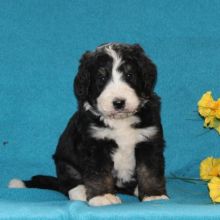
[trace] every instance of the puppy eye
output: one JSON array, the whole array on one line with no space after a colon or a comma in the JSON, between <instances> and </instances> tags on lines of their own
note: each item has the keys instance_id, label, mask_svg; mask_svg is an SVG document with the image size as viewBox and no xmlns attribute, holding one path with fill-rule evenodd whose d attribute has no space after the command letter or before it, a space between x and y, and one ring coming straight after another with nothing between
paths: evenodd
<instances>
[{"instance_id":1,"label":"puppy eye","mask_svg":"<svg viewBox=\"0 0 220 220\"><path fill-rule=\"evenodd\" d=\"M99 81L101 82L105 82L107 77L104 75L100 75L98 78Z\"/></svg>"},{"instance_id":2,"label":"puppy eye","mask_svg":"<svg viewBox=\"0 0 220 220\"><path fill-rule=\"evenodd\" d=\"M134 74L132 73L126 73L125 77L126 75L126 79L131 80L134 78Z\"/></svg>"},{"instance_id":3,"label":"puppy eye","mask_svg":"<svg viewBox=\"0 0 220 220\"><path fill-rule=\"evenodd\" d=\"M100 86L102 86L106 83L107 79L107 75L105 74L98 74L97 77L96 82L97 80L97 85Z\"/></svg>"},{"instance_id":4,"label":"puppy eye","mask_svg":"<svg viewBox=\"0 0 220 220\"><path fill-rule=\"evenodd\" d=\"M107 73L105 69L104 68L100 68L98 71L97 80L100 82L105 82L107 78Z\"/></svg>"}]
</instances>

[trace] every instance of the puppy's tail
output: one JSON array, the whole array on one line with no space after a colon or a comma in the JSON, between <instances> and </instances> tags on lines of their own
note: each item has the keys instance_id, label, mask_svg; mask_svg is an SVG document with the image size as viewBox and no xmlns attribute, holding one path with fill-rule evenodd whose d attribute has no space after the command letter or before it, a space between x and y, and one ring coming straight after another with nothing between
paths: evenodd
<instances>
[{"instance_id":1,"label":"puppy's tail","mask_svg":"<svg viewBox=\"0 0 220 220\"><path fill-rule=\"evenodd\" d=\"M11 188L34 188L47 189L59 191L59 183L57 178L55 177L50 176L36 175L38 176L33 176L31 180L24 181L22 180L17 179L13 179L9 182L8 187Z\"/></svg>"}]
</instances>

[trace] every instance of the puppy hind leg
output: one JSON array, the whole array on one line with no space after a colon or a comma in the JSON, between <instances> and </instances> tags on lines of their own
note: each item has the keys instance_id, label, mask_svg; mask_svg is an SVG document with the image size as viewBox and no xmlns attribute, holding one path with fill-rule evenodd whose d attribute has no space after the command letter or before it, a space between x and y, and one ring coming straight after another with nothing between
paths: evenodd
<instances>
[{"instance_id":1,"label":"puppy hind leg","mask_svg":"<svg viewBox=\"0 0 220 220\"><path fill-rule=\"evenodd\" d=\"M86 190L85 185L81 185L83 184L79 185L73 188L68 191L68 195L70 200L86 201L87 201Z\"/></svg>"},{"instance_id":2,"label":"puppy hind leg","mask_svg":"<svg viewBox=\"0 0 220 220\"><path fill-rule=\"evenodd\" d=\"M81 175L77 169L67 163L62 161L58 161L56 164L57 172L58 179L60 187L60 191L70 198L70 200L77 200L86 201L86 192L85 187L86 186L82 185L82 180Z\"/></svg>"}]
</instances>

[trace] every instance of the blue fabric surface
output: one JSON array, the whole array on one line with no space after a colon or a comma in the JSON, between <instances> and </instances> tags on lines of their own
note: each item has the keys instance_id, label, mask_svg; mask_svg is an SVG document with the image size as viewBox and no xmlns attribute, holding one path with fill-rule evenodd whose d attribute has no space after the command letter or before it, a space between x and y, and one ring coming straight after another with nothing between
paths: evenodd
<instances>
[{"instance_id":1,"label":"blue fabric surface","mask_svg":"<svg viewBox=\"0 0 220 220\"><path fill-rule=\"evenodd\" d=\"M5 219L99 219L103 218L112 219L220 219L219 205L212 205L209 199L206 186L201 184L196 185L178 181L168 181L169 201L160 201L140 204L135 197L123 196L124 204L119 206L96 208L90 208L85 203L68 201L65 197L58 193L44 190L7 190L7 183L12 177L27 178L37 173L54 175L55 171L51 156L55 149L58 137L63 130L70 116L76 109L76 102L72 90L72 80L77 70L79 57L86 50L91 50L101 43L114 41L132 43L140 43L158 66L158 81L156 90L162 98L162 118L167 145L165 153L166 161L166 175L173 173L183 176L198 176L198 170L199 162L206 156L220 156L220 138L215 131L206 130L202 127L203 123L197 113L196 103L203 93L208 90L212 90L215 98L220 97L220 24L220 2L216 0L153 1L129 0L119 1L85 0L77 1L65 0L59 1L29 0L0 0L0 162L0 218Z\"/></svg>"},{"instance_id":2,"label":"blue fabric surface","mask_svg":"<svg viewBox=\"0 0 220 220\"><path fill-rule=\"evenodd\" d=\"M207 196L207 189L206 185L200 183L196 184L184 183L181 181L176 181L168 180L168 192L171 199L168 201L156 201L141 203L133 196L120 195L124 205L118 205L102 207L90 207L87 203L81 202L73 202L69 201L63 196L61 194L46 190L24 190L20 189L14 190L2 189L0 192L0 196L8 199L0 200L0 218L19 219L88 219L92 220L105 219L144 219L148 220L153 219L165 220L176 219L219 219L219 206L212 204Z\"/></svg>"}]
</instances>

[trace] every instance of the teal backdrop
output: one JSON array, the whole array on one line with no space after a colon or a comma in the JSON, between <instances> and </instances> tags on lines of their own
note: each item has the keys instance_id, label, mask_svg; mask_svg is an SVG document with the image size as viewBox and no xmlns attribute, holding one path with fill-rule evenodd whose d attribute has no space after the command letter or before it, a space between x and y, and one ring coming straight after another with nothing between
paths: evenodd
<instances>
[{"instance_id":1,"label":"teal backdrop","mask_svg":"<svg viewBox=\"0 0 220 220\"><path fill-rule=\"evenodd\" d=\"M215 98L220 97L220 0L185 0L181 1L169 0L161 1L145 0L111 0L107 1L101 0L0 0L0 218L23 219L143 219L198 219L203 216L212 219L219 219L220 215L219 207L211 204L206 186L201 183L193 184L168 179L168 190L170 197L170 201L159 201L140 204L134 197L121 196L125 204L118 206L92 208L81 202L71 202L57 192L33 189L19 190L7 190L7 184L10 179L15 177L25 179L35 174L44 174L55 175L55 169L51 156L55 149L59 136L65 127L69 119L77 107L75 98L73 94L73 79L76 74L80 57L86 50L93 50L98 45L109 42L139 43L156 64L158 69L158 79L155 91L162 97L162 118L166 142L165 156L166 160L166 177L174 175L190 177L199 177L199 162L207 156L220 157L220 137L215 130L203 129L203 121L197 113L197 102L205 91L211 90Z\"/></svg>"}]
</instances>

